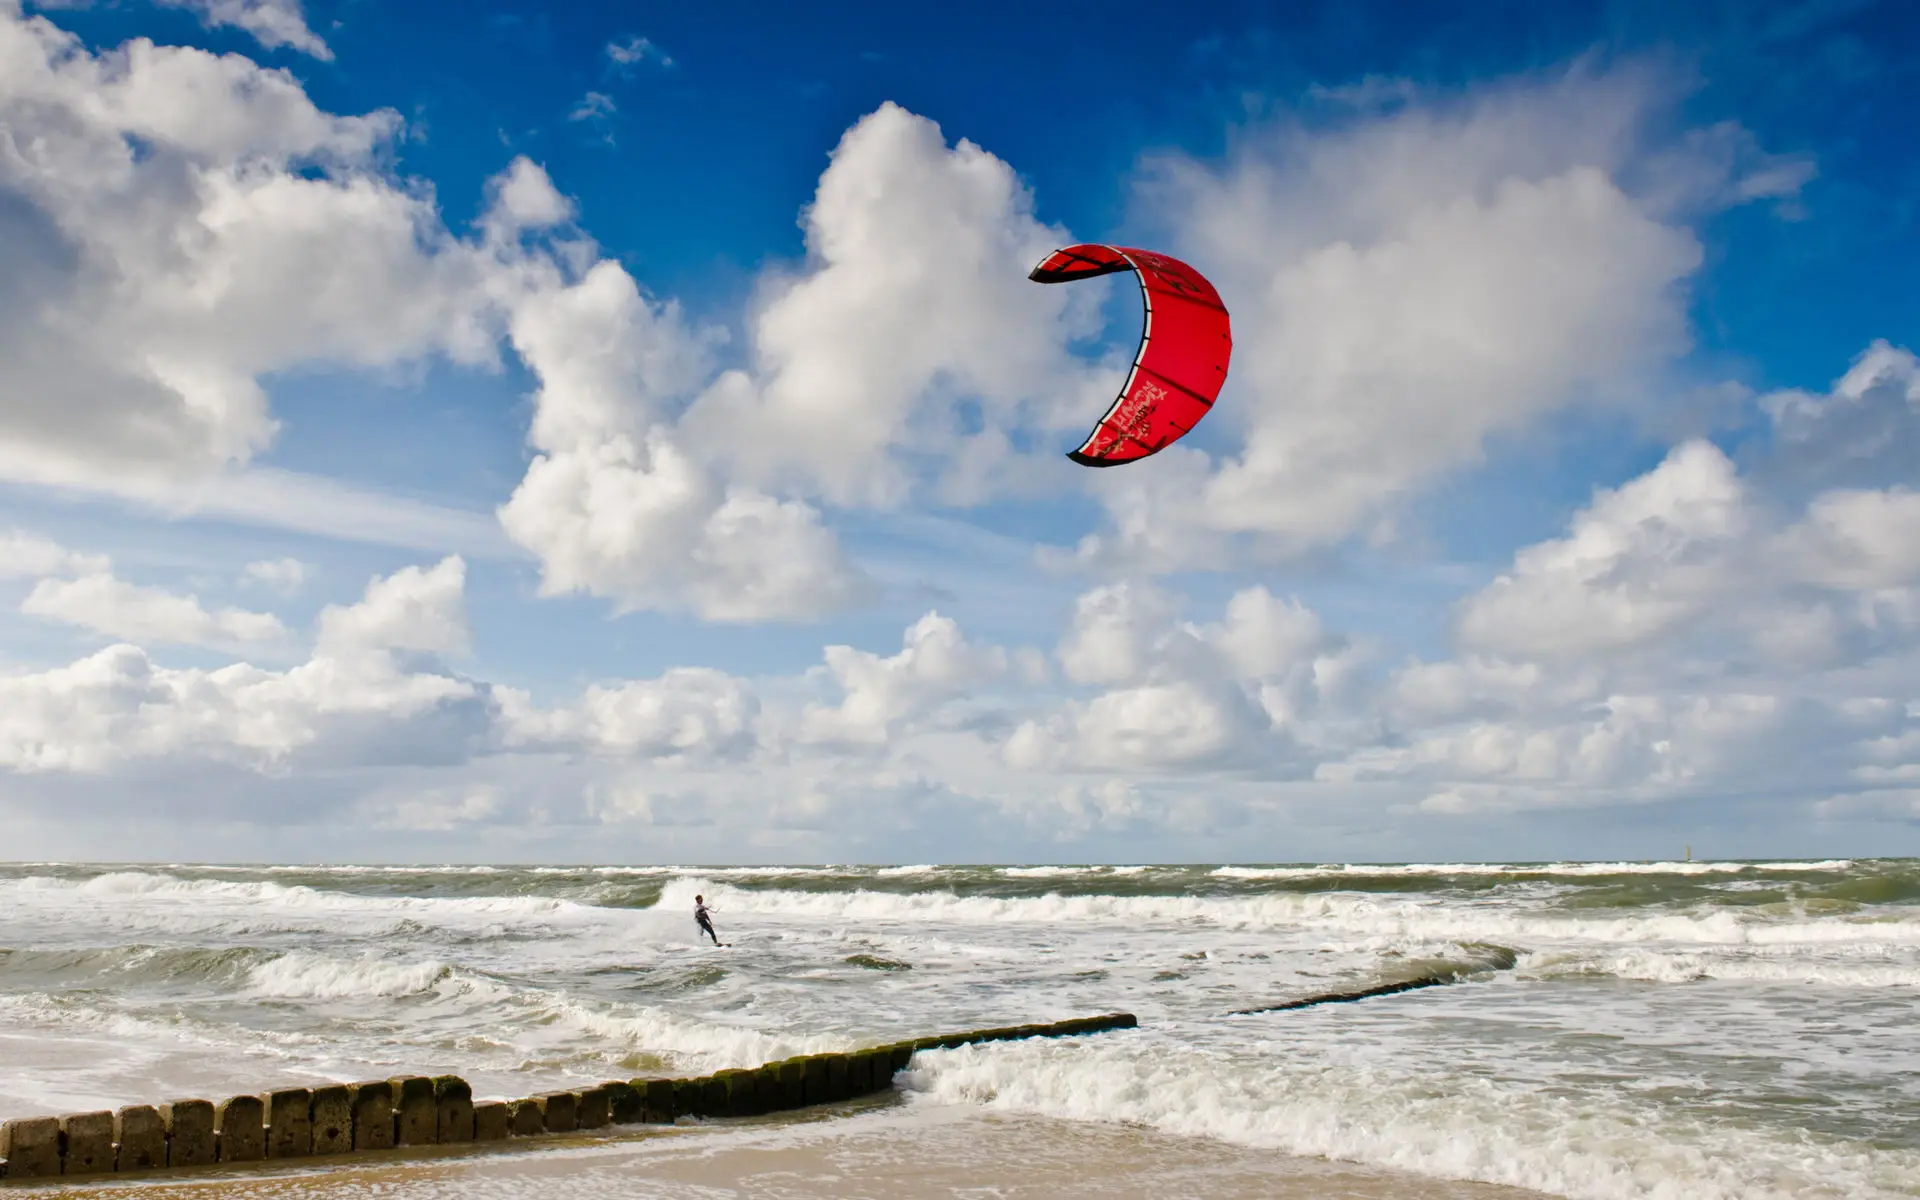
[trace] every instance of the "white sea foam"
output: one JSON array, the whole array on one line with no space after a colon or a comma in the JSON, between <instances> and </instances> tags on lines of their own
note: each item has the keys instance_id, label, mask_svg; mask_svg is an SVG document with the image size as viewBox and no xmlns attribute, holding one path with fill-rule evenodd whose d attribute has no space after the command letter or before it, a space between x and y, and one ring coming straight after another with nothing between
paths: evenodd
<instances>
[{"instance_id":1,"label":"white sea foam","mask_svg":"<svg viewBox=\"0 0 1920 1200\"><path fill-rule=\"evenodd\" d=\"M660 906L691 909L693 893L705 889L713 905L732 912L826 921L1076 925L1174 925L1196 923L1237 930L1268 929L1316 930L1327 934L1409 939L1694 943L1724 945L1805 944L1878 944L1920 947L1920 912L1832 916L1814 920L1734 908L1700 912L1651 911L1635 916L1573 916L1551 911L1435 904L1425 897L1344 893L1277 893L1245 897L1154 896L1050 893L1039 897L962 896L946 891L899 893L871 891L742 890L695 878L665 886Z\"/></svg>"},{"instance_id":2,"label":"white sea foam","mask_svg":"<svg viewBox=\"0 0 1920 1200\"><path fill-rule=\"evenodd\" d=\"M344 877L398 875L485 876L502 873L502 868L489 865L427 864L317 864L311 865L289 864L236 865L171 863L159 865L160 869L209 874L307 874Z\"/></svg>"},{"instance_id":3,"label":"white sea foam","mask_svg":"<svg viewBox=\"0 0 1920 1200\"><path fill-rule=\"evenodd\" d=\"M61 908L83 918L88 912L111 918L168 911L185 914L192 921L222 920L237 912L253 923L280 914L327 914L354 913L390 918L548 917L585 914L593 907L563 898L516 895L433 897L369 895L323 889L303 884L288 885L265 880L236 881L180 878L168 874L148 872L113 872L78 881L36 875L0 883L0 898ZM76 894L80 897L122 902L112 907L73 905L63 897Z\"/></svg>"},{"instance_id":4,"label":"white sea foam","mask_svg":"<svg viewBox=\"0 0 1920 1200\"><path fill-rule=\"evenodd\" d=\"M1451 863L1395 864L1334 864L1264 867L1221 866L1211 872L1217 877L1254 880L1322 877L1487 876L1540 876L1577 878L1622 875L1700 876L1844 871L1854 865L1852 860L1827 860L1759 863L1692 861L1655 861L1567 862L1544 864Z\"/></svg>"},{"instance_id":5,"label":"white sea foam","mask_svg":"<svg viewBox=\"0 0 1920 1200\"><path fill-rule=\"evenodd\" d=\"M541 999L533 1004L533 1015L543 1022L555 1022L604 1049L614 1047L662 1055L696 1071L756 1065L799 1054L821 1053L854 1048L854 1042L843 1035L821 1034L782 1035L740 1025L697 1019L650 1007L604 1007L563 996Z\"/></svg>"},{"instance_id":6,"label":"white sea foam","mask_svg":"<svg viewBox=\"0 0 1920 1200\"><path fill-rule=\"evenodd\" d=\"M1214 877L1255 880L1299 878L1344 873L1346 869L1336 865L1323 866L1283 867L1257 867L1223 866L1214 869L1211 873Z\"/></svg>"},{"instance_id":7,"label":"white sea foam","mask_svg":"<svg viewBox=\"0 0 1920 1200\"><path fill-rule=\"evenodd\" d=\"M1163 1131L1408 1170L1434 1176L1530 1188L1584 1200L1856 1200L1903 1195L1920 1182L1920 1153L1873 1153L1829 1139L1805 1137L1788 1146L1740 1128L1661 1119L1624 1101L1599 1105L1481 1078L1439 1079L1367 1065L1339 1065L1298 1072L1275 1064L1196 1057L1152 1040L1115 1038L1069 1044L1017 1043L921 1053L899 1083L925 1099L1074 1119L1145 1124Z\"/></svg>"},{"instance_id":8,"label":"white sea foam","mask_svg":"<svg viewBox=\"0 0 1920 1200\"><path fill-rule=\"evenodd\" d=\"M718 877L799 877L839 875L845 873L844 869L824 866L734 866L712 867L680 866L602 866L589 868L575 867L549 867L532 869L535 874L558 875L592 874L606 876L671 876L710 875Z\"/></svg>"},{"instance_id":9,"label":"white sea foam","mask_svg":"<svg viewBox=\"0 0 1920 1200\"><path fill-rule=\"evenodd\" d=\"M1713 980L1785 983L1836 988L1920 988L1920 962L1908 955L1907 961L1866 961L1828 956L1812 957L1802 953L1772 956L1742 953L1665 952L1648 948L1627 953L1598 955L1576 951L1550 952L1523 956L1517 967L1521 975L1542 978L1565 978L1591 975L1663 983L1684 983Z\"/></svg>"},{"instance_id":10,"label":"white sea foam","mask_svg":"<svg viewBox=\"0 0 1920 1200\"><path fill-rule=\"evenodd\" d=\"M344 960L312 952L294 951L255 966L250 972L248 994L262 999L304 999L391 998L426 993L453 976L456 968L442 961L396 962L373 956Z\"/></svg>"},{"instance_id":11,"label":"white sea foam","mask_svg":"<svg viewBox=\"0 0 1920 1200\"><path fill-rule=\"evenodd\" d=\"M124 1011L108 1004L83 999L57 998L43 994L0 994L0 1028L43 1028L101 1034L131 1044L168 1044L239 1049L248 1054L270 1053L282 1057L307 1055L325 1039L296 1030L255 1030L237 1031L221 1023L181 1014L146 1014Z\"/></svg>"}]
</instances>

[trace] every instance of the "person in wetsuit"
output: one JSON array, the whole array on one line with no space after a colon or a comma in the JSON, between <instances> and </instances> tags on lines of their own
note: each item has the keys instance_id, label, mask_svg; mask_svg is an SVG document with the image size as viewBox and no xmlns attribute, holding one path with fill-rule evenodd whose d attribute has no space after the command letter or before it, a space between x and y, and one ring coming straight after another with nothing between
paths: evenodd
<instances>
[{"instance_id":1,"label":"person in wetsuit","mask_svg":"<svg viewBox=\"0 0 1920 1200\"><path fill-rule=\"evenodd\" d=\"M716 947L720 945L709 915L708 910L704 904L704 896L696 895L695 919L700 930L704 931L712 940Z\"/></svg>"}]
</instances>

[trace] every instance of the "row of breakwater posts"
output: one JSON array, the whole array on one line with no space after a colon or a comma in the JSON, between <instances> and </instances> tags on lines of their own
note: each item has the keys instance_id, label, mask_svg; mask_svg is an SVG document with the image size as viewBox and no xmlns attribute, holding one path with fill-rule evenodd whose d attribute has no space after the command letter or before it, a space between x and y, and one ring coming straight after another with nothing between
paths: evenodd
<instances>
[{"instance_id":1,"label":"row of breakwater posts","mask_svg":"<svg viewBox=\"0 0 1920 1200\"><path fill-rule=\"evenodd\" d=\"M724 1070L696 1078L642 1078L506 1101L474 1102L469 1084L457 1076L419 1076L240 1095L217 1103L195 1099L60 1116L16 1119L0 1124L0 1179L10 1182L252 1165L434 1146L481 1146L534 1137L698 1118L752 1117L845 1101L888 1089L916 1051L994 1041L1073 1036L1136 1027L1134 1015L1118 1013L1048 1024L977 1030L853 1051L791 1058L756 1068Z\"/></svg>"}]
</instances>

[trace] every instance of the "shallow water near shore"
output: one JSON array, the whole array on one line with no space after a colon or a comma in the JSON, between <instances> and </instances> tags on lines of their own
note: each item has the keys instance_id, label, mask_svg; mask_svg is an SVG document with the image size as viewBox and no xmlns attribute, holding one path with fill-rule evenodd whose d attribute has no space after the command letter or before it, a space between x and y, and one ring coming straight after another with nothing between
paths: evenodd
<instances>
[{"instance_id":1,"label":"shallow water near shore","mask_svg":"<svg viewBox=\"0 0 1920 1200\"><path fill-rule=\"evenodd\" d=\"M1154 1155L1256 1164L1283 1181L1299 1155L1391 1188L1477 1181L1575 1197L1876 1197L1920 1194L1920 862L1863 860L1789 863L1437 864L1142 867L634 868L0 866L0 1117L409 1072L464 1074L484 1098L644 1074L708 1070L957 1029L1052 1020L1118 1009L1139 1014L1140 1030L1094 1037L987 1045L923 1054L898 1078L899 1109L856 1117L896 1154L902 1139L991 1142L998 1124L1039 1118L1106 1168L1129 1136ZM1242 1017L1232 1010L1397 981L1440 970L1459 983L1345 1004ZM928 1194L1039 1194L1018 1171L964 1183L963 1172L927 1182ZM705 894L731 950L696 945L690 913L694 893ZM419 1172L406 1194L457 1168L491 1180L520 1167L354 1167ZM736 1181L715 1194L838 1194L762 1191Z\"/></svg>"}]
</instances>

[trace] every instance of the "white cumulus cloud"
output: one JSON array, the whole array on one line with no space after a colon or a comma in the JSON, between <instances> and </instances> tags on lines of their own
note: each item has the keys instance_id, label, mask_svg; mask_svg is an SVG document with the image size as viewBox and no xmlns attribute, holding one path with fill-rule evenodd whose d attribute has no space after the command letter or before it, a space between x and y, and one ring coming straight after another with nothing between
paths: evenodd
<instances>
[{"instance_id":1,"label":"white cumulus cloud","mask_svg":"<svg viewBox=\"0 0 1920 1200\"><path fill-rule=\"evenodd\" d=\"M931 611L906 630L901 651L888 658L840 644L825 648L826 670L844 693L837 706L809 705L802 714L800 734L802 741L877 745L885 743L891 731L904 721L923 714L943 700L1000 677L1007 669L1008 657L1002 648L969 643L955 621Z\"/></svg>"},{"instance_id":2,"label":"white cumulus cloud","mask_svg":"<svg viewBox=\"0 0 1920 1200\"><path fill-rule=\"evenodd\" d=\"M1252 131L1222 165L1163 159L1148 188L1185 253L1213 277L1235 318L1236 348L1228 386L1194 449L1155 461L1159 469L1095 481L1112 526L1080 544L1081 556L1158 568L1224 565L1238 537L1267 558L1390 529L1409 496L1480 460L1491 438L1527 431L1545 416L1577 406L1630 408L1656 370L1689 347L1686 284L1703 259L1688 215L1738 198L1704 184L1750 165L1726 158L1717 142L1660 147L1643 131L1665 94L1644 71L1595 75L1579 68L1558 79L1484 88L1464 98L1354 113L1329 130L1296 125ZM1209 439L1222 446L1217 459L1197 449Z\"/></svg>"},{"instance_id":3,"label":"white cumulus cloud","mask_svg":"<svg viewBox=\"0 0 1920 1200\"><path fill-rule=\"evenodd\" d=\"M110 638L162 644L225 647L284 644L291 635L274 615L233 608L208 611L195 596L183 596L158 588L137 586L107 574L91 574L72 579L44 579L38 582L20 606L23 613L84 628Z\"/></svg>"},{"instance_id":4,"label":"white cumulus cloud","mask_svg":"<svg viewBox=\"0 0 1920 1200\"><path fill-rule=\"evenodd\" d=\"M332 51L307 25L300 0L160 0L164 5L192 10L210 27L228 26L238 28L250 34L263 46L270 49L285 47L300 51L323 61L332 61Z\"/></svg>"},{"instance_id":5,"label":"white cumulus cloud","mask_svg":"<svg viewBox=\"0 0 1920 1200\"><path fill-rule=\"evenodd\" d=\"M1461 602L1456 612L1457 661L1411 663L1396 672L1386 694L1384 739L1321 764L1322 779L1399 778L1424 782L1429 810L1452 813L1658 800L1742 790L1842 797L1846 788L1897 785L1916 756L1907 749L1920 694L1920 497L1920 461L1881 457L1886 448L1913 444L1920 410L1907 401L1910 354L1875 342L1827 394L1790 393L1762 399L1775 436L1744 472L1710 442L1684 442L1648 473L1597 495L1571 519L1566 535L1519 549L1510 568Z\"/></svg>"},{"instance_id":6,"label":"white cumulus cloud","mask_svg":"<svg viewBox=\"0 0 1920 1200\"><path fill-rule=\"evenodd\" d=\"M741 759L756 750L760 701L750 684L711 668L673 668L656 678L590 686L577 702L555 710L537 710L521 692L502 693L507 745L519 747L583 747L607 754L684 761L699 759Z\"/></svg>"},{"instance_id":7,"label":"white cumulus cloud","mask_svg":"<svg viewBox=\"0 0 1920 1200\"><path fill-rule=\"evenodd\" d=\"M146 496L177 496L182 485L247 462L278 432L260 377L306 362L372 368L439 352L469 363L489 362L494 352L485 314L497 262L448 235L427 193L389 177L380 156L400 126L392 112L340 117L318 109L293 77L244 59L136 40L97 53L47 20L0 5L0 145L0 343L0 477Z\"/></svg>"},{"instance_id":8,"label":"white cumulus cloud","mask_svg":"<svg viewBox=\"0 0 1920 1200\"><path fill-rule=\"evenodd\" d=\"M246 564L242 571L241 578L243 582L258 585L283 594L291 594L298 591L308 579L311 568L305 563L290 556L278 559L254 561Z\"/></svg>"},{"instance_id":9,"label":"white cumulus cloud","mask_svg":"<svg viewBox=\"0 0 1920 1200\"><path fill-rule=\"evenodd\" d=\"M213 670L166 668L134 644L117 644L68 666L36 673L0 677L0 765L18 771L101 771L146 761L204 759L263 769L285 769L296 761L337 766L360 762L428 761L461 756L489 739L493 711L487 690L411 652L457 645L463 638L462 563L453 558L429 570L413 568L373 582L359 603L326 609L319 643L309 661L282 672L239 663Z\"/></svg>"},{"instance_id":10,"label":"white cumulus cloud","mask_svg":"<svg viewBox=\"0 0 1920 1200\"><path fill-rule=\"evenodd\" d=\"M862 582L813 508L728 481L684 446L669 422L672 405L691 391L707 367L709 343L686 326L676 306L651 300L619 264L603 259L573 283L556 279L519 300L510 326L514 346L541 381L530 439L539 452L499 516L508 535L540 556L547 594L581 591L612 598L621 608L687 609L709 619L734 621L816 615L844 605L860 593Z\"/></svg>"},{"instance_id":11,"label":"white cumulus cloud","mask_svg":"<svg viewBox=\"0 0 1920 1200\"><path fill-rule=\"evenodd\" d=\"M0 533L0 579L18 578L37 579L44 577L97 574L108 570L110 564L106 556L72 551L54 542L15 529Z\"/></svg>"},{"instance_id":12,"label":"white cumulus cloud","mask_svg":"<svg viewBox=\"0 0 1920 1200\"><path fill-rule=\"evenodd\" d=\"M770 281L771 295L751 318L753 368L728 372L707 390L684 423L690 435L755 481L800 487L843 505L895 505L914 493L923 472L960 487L970 447L987 446L1002 476L966 479L967 488L1005 486L1019 466L1006 433L1024 422L1056 423L1061 402L1087 386L1083 372L1065 352L1070 335L1090 329L1091 290L1035 287L1025 276L1035 262L1069 237L1034 218L1032 198L1008 164L965 139L950 148L938 124L888 103L846 131L805 215L809 261L796 276ZM1117 373L1097 403L1069 410L1077 423L1102 410L1119 380ZM957 401L978 405L981 429L962 429Z\"/></svg>"},{"instance_id":13,"label":"white cumulus cloud","mask_svg":"<svg viewBox=\"0 0 1920 1200\"><path fill-rule=\"evenodd\" d=\"M1659 467L1615 491L1604 492L1576 518L1568 537L1528 547L1516 554L1513 571L1497 578L1464 606L1459 617L1461 643L1468 649L1494 655L1580 658L1600 650L1619 650L1659 641L1682 624L1705 616L1739 579L1739 545L1749 529L1746 497L1731 461L1710 442L1691 442L1675 450Z\"/></svg>"}]
</instances>

